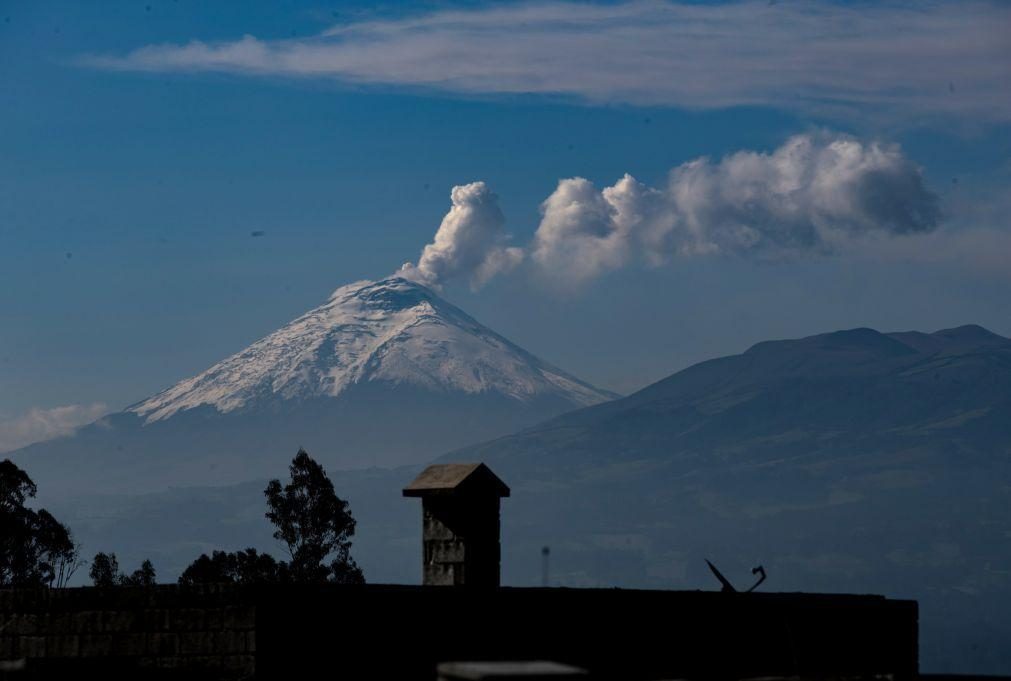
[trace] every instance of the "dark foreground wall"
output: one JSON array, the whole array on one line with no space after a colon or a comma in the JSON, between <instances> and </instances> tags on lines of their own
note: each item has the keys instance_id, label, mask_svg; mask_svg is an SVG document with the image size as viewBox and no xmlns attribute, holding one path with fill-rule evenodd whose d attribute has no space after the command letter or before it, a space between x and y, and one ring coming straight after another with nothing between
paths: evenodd
<instances>
[{"instance_id":1,"label":"dark foreground wall","mask_svg":"<svg viewBox=\"0 0 1011 681\"><path fill-rule=\"evenodd\" d=\"M588 669L598 678L624 679L675 678L719 679L767 676L833 677L891 675L900 680L913 678L917 671L917 608L915 602L887 600L881 597L796 594L740 594L582 589L494 589L371 585L245 589L236 587L81 589L0 592L0 659L28 657L27 678L92 672L150 677L197 678L314 678L325 668L327 678L431 680L438 661L491 659L552 659Z\"/></svg>"},{"instance_id":2,"label":"dark foreground wall","mask_svg":"<svg viewBox=\"0 0 1011 681\"><path fill-rule=\"evenodd\" d=\"M251 676L255 669L256 635L256 600L232 588L212 586L185 588L167 585L150 588L133 587L13 590L0 590L0 660L26 659L26 670L11 678L71 678L75 676L115 678L183 677L181 670L205 678L242 678Z\"/></svg>"}]
</instances>

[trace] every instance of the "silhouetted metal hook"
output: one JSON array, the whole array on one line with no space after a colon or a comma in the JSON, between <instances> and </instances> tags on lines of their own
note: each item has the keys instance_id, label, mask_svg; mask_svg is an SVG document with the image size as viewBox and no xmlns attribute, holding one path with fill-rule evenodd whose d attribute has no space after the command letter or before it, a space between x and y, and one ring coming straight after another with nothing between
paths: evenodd
<instances>
[{"instance_id":1,"label":"silhouetted metal hook","mask_svg":"<svg viewBox=\"0 0 1011 681\"><path fill-rule=\"evenodd\" d=\"M709 568L722 585L721 591L727 593L736 593L737 591L733 586L713 564L706 558L706 562ZM764 567L760 565L752 569L752 574L760 575L759 579L747 591L748 594L753 591L762 583L766 580L766 573Z\"/></svg>"},{"instance_id":2,"label":"silhouetted metal hook","mask_svg":"<svg viewBox=\"0 0 1011 681\"><path fill-rule=\"evenodd\" d=\"M765 570L763 566L760 565L752 569L752 574L760 574L760 578L746 591L750 593L753 591L762 583L766 580L766 574Z\"/></svg>"}]
</instances>

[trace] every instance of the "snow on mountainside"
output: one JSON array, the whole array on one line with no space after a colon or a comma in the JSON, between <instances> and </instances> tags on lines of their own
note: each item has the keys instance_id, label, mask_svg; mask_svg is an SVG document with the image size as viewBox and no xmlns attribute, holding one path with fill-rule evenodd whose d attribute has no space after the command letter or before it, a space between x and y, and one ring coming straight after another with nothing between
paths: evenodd
<instances>
[{"instance_id":1,"label":"snow on mountainside","mask_svg":"<svg viewBox=\"0 0 1011 681\"><path fill-rule=\"evenodd\" d=\"M547 396L560 398L572 404L573 408L595 404L614 397L538 359L482 325L420 284L396 276L376 282L361 281L338 288L327 302L207 370L127 409L152 423L205 404L225 414L269 400L299 400L339 396L351 386L380 381L396 385L407 385L432 391L474 394L499 394L521 402Z\"/></svg>"},{"instance_id":2,"label":"snow on mountainside","mask_svg":"<svg viewBox=\"0 0 1011 681\"><path fill-rule=\"evenodd\" d=\"M11 453L51 493L157 491L173 486L230 484L278 475L301 446L331 471L423 463L447 451L514 432L549 417L616 397L577 379L539 359L485 327L423 285L396 277L374 282L362 281L338 289L325 303L200 374L62 438L37 443Z\"/></svg>"}]
</instances>

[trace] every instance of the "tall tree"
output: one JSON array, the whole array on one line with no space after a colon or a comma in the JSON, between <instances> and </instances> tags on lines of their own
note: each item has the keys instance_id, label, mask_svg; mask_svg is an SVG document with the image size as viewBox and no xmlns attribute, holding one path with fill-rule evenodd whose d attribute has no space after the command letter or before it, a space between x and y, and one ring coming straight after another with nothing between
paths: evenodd
<instances>
[{"instance_id":1,"label":"tall tree","mask_svg":"<svg viewBox=\"0 0 1011 681\"><path fill-rule=\"evenodd\" d=\"M274 537L286 544L291 560L289 568L293 581L314 582L364 583L363 573L350 555L351 541L356 525L347 501L340 499L321 465L311 458L304 449L300 449L289 467L291 480L284 487L279 480L271 480L265 491L268 507L267 517L276 527Z\"/></svg>"},{"instance_id":2,"label":"tall tree","mask_svg":"<svg viewBox=\"0 0 1011 681\"><path fill-rule=\"evenodd\" d=\"M44 509L36 511L25 506L25 502L35 497L38 488L28 475L8 459L0 462L0 586L42 585L60 587L65 586L80 564L78 548L74 543L70 530Z\"/></svg>"}]
</instances>

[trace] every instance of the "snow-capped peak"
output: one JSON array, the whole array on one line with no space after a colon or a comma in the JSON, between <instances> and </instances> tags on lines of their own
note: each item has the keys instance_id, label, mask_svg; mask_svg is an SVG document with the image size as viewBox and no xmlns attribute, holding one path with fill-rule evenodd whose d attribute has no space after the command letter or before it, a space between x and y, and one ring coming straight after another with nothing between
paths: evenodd
<instances>
[{"instance_id":1,"label":"snow-capped peak","mask_svg":"<svg viewBox=\"0 0 1011 681\"><path fill-rule=\"evenodd\" d=\"M523 402L540 396L556 396L570 401L574 408L609 400L613 395L597 389L540 360L479 323L423 285L397 276L379 281L361 281L338 288L327 302L209 369L129 408L150 422L165 419L181 411L206 404L224 413L246 408L263 401L337 397L356 384L375 381L409 385L431 390L473 393L495 392Z\"/></svg>"}]
</instances>

